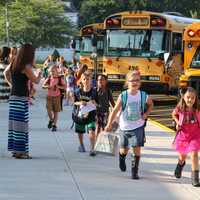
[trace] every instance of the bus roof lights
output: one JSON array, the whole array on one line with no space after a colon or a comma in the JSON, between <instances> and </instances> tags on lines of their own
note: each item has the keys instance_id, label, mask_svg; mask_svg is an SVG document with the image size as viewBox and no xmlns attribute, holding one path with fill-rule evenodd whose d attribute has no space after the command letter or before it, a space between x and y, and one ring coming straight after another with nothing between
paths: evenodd
<instances>
[{"instance_id":1,"label":"bus roof lights","mask_svg":"<svg viewBox=\"0 0 200 200\"><path fill-rule=\"evenodd\" d=\"M120 23L119 19L113 19L113 24L118 25L120 25Z\"/></svg>"},{"instance_id":2,"label":"bus roof lights","mask_svg":"<svg viewBox=\"0 0 200 200\"><path fill-rule=\"evenodd\" d=\"M106 24L107 26L112 28L116 27L120 27L121 25L121 19L117 18L110 18L106 20Z\"/></svg>"},{"instance_id":3,"label":"bus roof lights","mask_svg":"<svg viewBox=\"0 0 200 200\"><path fill-rule=\"evenodd\" d=\"M106 22L107 25L113 25L114 24L112 19L108 19Z\"/></svg>"},{"instance_id":4,"label":"bus roof lights","mask_svg":"<svg viewBox=\"0 0 200 200\"><path fill-rule=\"evenodd\" d=\"M151 21L151 25L154 26L165 26L165 21L162 19L152 19Z\"/></svg>"},{"instance_id":5,"label":"bus roof lights","mask_svg":"<svg viewBox=\"0 0 200 200\"><path fill-rule=\"evenodd\" d=\"M151 20L151 24L152 26L156 26L157 25L157 21L158 20L155 19Z\"/></svg>"},{"instance_id":6,"label":"bus roof lights","mask_svg":"<svg viewBox=\"0 0 200 200\"><path fill-rule=\"evenodd\" d=\"M157 19L157 21L158 25L162 26L166 25L165 24L164 20L160 19Z\"/></svg>"},{"instance_id":7,"label":"bus roof lights","mask_svg":"<svg viewBox=\"0 0 200 200\"><path fill-rule=\"evenodd\" d=\"M87 29L88 34L89 33L92 33L93 32L92 29L88 28L90 29Z\"/></svg>"},{"instance_id":8,"label":"bus roof lights","mask_svg":"<svg viewBox=\"0 0 200 200\"><path fill-rule=\"evenodd\" d=\"M87 28L83 29L83 31L84 34L89 34L93 33L93 29L91 28Z\"/></svg>"},{"instance_id":9,"label":"bus roof lights","mask_svg":"<svg viewBox=\"0 0 200 200\"><path fill-rule=\"evenodd\" d=\"M189 29L187 33L189 37L194 37L195 35L195 31L191 29L190 30Z\"/></svg>"},{"instance_id":10,"label":"bus roof lights","mask_svg":"<svg viewBox=\"0 0 200 200\"><path fill-rule=\"evenodd\" d=\"M166 25L166 20L157 16L153 16L151 19L151 26L158 26L162 27Z\"/></svg>"}]
</instances>

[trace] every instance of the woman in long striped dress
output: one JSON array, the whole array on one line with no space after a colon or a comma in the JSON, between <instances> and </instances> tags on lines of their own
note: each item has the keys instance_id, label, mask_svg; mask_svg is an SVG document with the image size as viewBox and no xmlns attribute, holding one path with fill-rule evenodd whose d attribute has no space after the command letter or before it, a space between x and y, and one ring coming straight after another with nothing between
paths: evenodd
<instances>
[{"instance_id":1,"label":"woman in long striped dress","mask_svg":"<svg viewBox=\"0 0 200 200\"><path fill-rule=\"evenodd\" d=\"M34 61L35 50L31 44L24 44L19 50L15 59L12 64L7 67L4 73L6 80L12 85L11 90L11 95L9 101L9 119L8 142L8 151L11 151L14 157L24 159L30 159L31 157L29 154L29 142L28 137L29 133L28 128L29 116L28 95L29 97L28 88L28 79L35 83L39 83L41 76L41 72L39 72L37 76L33 73L32 68Z\"/></svg>"}]
</instances>

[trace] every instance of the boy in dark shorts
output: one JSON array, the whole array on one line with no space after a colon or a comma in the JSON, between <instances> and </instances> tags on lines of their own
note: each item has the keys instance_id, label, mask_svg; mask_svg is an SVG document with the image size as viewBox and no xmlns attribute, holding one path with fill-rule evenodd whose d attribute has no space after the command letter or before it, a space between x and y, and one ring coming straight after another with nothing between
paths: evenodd
<instances>
[{"instance_id":1,"label":"boy in dark shorts","mask_svg":"<svg viewBox=\"0 0 200 200\"><path fill-rule=\"evenodd\" d=\"M97 98L96 91L91 85L91 76L87 71L83 73L81 77L81 81L83 85L83 87L75 91L74 98L74 105L76 106L82 107L91 105L95 107L96 107L97 104ZM79 152L84 152L86 151L84 146L83 139L83 135L86 131L86 128L89 135L90 143L90 156L95 156L96 154L94 150L95 140L95 126L96 112L96 108L95 109L88 112L88 119L89 117L88 123L82 124L75 122L75 131L78 135L80 145L78 149Z\"/></svg>"}]
</instances>

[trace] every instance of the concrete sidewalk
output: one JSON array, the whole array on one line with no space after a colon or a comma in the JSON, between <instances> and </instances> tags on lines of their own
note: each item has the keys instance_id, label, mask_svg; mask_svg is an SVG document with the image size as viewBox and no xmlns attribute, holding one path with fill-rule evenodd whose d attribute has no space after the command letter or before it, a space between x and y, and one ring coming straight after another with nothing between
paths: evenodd
<instances>
[{"instance_id":1,"label":"concrete sidewalk","mask_svg":"<svg viewBox=\"0 0 200 200\"><path fill-rule=\"evenodd\" d=\"M176 152L172 150L171 145L173 137L158 126L148 123L146 130L147 142L143 150L142 158L140 168L140 180L132 180L130 177L130 154L127 160L127 172L121 173L118 167L118 157L107 156L98 154L96 157L90 157L88 152L84 153L77 152L78 144L77 136L70 130L71 120L70 108L66 107L60 115L60 121L58 127L58 131L54 133L47 129L47 116L45 108L45 104L44 93L40 91L34 102L34 106L31 106L30 123L30 150L33 160L18 160L11 157L7 150L7 134L8 112L8 103L0 103L0 200L98 200L170 200L178 199L183 200L200 200L200 188L196 188L192 187L190 179L190 162L188 159L183 175L183 179L177 180L173 177L173 173L177 160ZM89 147L87 134L85 138L86 143L86 147Z\"/></svg>"}]
</instances>

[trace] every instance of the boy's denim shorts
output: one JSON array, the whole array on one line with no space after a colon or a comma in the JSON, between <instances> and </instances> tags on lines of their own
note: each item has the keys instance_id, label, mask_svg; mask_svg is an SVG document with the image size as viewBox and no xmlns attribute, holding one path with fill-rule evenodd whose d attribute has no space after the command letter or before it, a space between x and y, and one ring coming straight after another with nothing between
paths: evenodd
<instances>
[{"instance_id":1,"label":"boy's denim shorts","mask_svg":"<svg viewBox=\"0 0 200 200\"><path fill-rule=\"evenodd\" d=\"M133 130L123 131L122 132L120 136L120 147L123 148L136 147L140 147L144 146L145 140L145 135L144 126L137 128Z\"/></svg>"}]
</instances>

